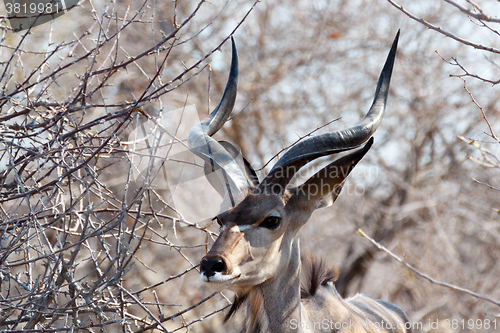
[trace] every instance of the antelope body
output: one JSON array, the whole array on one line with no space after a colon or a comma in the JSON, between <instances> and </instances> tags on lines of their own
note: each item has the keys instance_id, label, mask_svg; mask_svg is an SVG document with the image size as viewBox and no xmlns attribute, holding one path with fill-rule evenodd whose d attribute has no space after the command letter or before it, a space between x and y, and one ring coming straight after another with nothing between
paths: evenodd
<instances>
[{"instance_id":1,"label":"antelope body","mask_svg":"<svg viewBox=\"0 0 500 333\"><path fill-rule=\"evenodd\" d=\"M384 113L399 35L398 31L379 79L373 104L364 119L355 127L312 137L300 142L288 150L278 161L266 177L260 182L254 170L231 143L217 141L210 137L221 128L231 113L236 97L238 66L236 47L232 39L232 60L229 78L222 98L215 110L198 125L192 128L188 137L190 150L205 160L205 170L208 179L224 198L222 212L215 218L220 226L220 234L211 249L201 261L201 280L235 291L236 297L226 320L243 304L247 303L247 319L244 329L249 332L410 332L404 325L410 321L398 306L359 294L346 300L340 297L333 284L336 278L336 271L313 257L301 260L298 232L309 219L314 210L332 204L340 193L345 178L371 147L373 141L371 137L381 122ZM300 186L287 187L291 179L299 169L316 158L351 150L350 153L326 166Z\"/></svg>"}]
</instances>

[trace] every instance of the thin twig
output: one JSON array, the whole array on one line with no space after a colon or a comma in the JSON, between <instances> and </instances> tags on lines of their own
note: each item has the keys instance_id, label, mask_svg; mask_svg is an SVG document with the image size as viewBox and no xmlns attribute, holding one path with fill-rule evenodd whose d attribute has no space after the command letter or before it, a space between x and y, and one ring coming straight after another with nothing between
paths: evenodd
<instances>
[{"instance_id":1,"label":"thin twig","mask_svg":"<svg viewBox=\"0 0 500 333\"><path fill-rule=\"evenodd\" d=\"M486 46L472 42L457 36L456 35L437 26L430 23L424 19L420 18L408 11L402 6L398 4L392 0L387 0L389 3L409 17L414 20L433 30L438 32L463 44L474 48L483 50L498 54L500 54L500 49L492 47Z\"/></svg>"},{"instance_id":2,"label":"thin twig","mask_svg":"<svg viewBox=\"0 0 500 333\"><path fill-rule=\"evenodd\" d=\"M362 236L368 240L380 250L385 252L398 262L402 264L419 276L425 279L434 284L441 286L470 295L476 298L484 300L493 304L500 307L500 302L470 290L447 282L439 281L431 277L427 274L422 272L414 267L406 261L402 259L382 245L377 242L372 238L367 235L360 229L358 229L358 234Z\"/></svg>"}]
</instances>

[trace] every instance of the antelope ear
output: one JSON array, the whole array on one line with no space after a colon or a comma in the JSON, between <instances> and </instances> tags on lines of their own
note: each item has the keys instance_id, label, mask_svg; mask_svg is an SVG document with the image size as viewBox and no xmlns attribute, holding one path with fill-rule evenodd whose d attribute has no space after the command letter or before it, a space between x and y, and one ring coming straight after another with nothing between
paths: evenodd
<instances>
[{"instance_id":1,"label":"antelope ear","mask_svg":"<svg viewBox=\"0 0 500 333\"><path fill-rule=\"evenodd\" d=\"M308 202L312 210L330 206L336 200L342 189L344 181L355 166L364 156L372 146L373 142L373 138L370 138L365 146L331 163L322 169L297 188L296 192L298 195L305 196L302 199Z\"/></svg>"},{"instance_id":2,"label":"antelope ear","mask_svg":"<svg viewBox=\"0 0 500 333\"><path fill-rule=\"evenodd\" d=\"M221 146L227 151L240 167L240 169L245 171L245 175L248 183L250 187L257 187L259 183L258 177L255 171L249 162L243 157L239 148L235 145L229 142L225 141L218 141ZM221 196L221 197L225 197L227 185L224 182L223 174L217 174L216 171L219 171L214 163L209 163L205 161L204 168L204 172L207 179L212 186Z\"/></svg>"}]
</instances>

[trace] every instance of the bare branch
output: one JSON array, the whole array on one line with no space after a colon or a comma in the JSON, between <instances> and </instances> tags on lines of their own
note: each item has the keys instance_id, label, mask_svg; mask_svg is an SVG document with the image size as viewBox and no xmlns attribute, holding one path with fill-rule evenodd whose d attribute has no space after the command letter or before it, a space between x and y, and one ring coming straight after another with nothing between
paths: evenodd
<instances>
[{"instance_id":1,"label":"bare branch","mask_svg":"<svg viewBox=\"0 0 500 333\"><path fill-rule=\"evenodd\" d=\"M424 18L420 18L403 8L404 7L391 0L387 0L389 3L409 17L414 20L435 31L436 31L465 45L470 46L476 49L479 49L498 54L500 54L500 49L494 48L495 47L486 46L476 43L469 41L439 27L428 22Z\"/></svg>"},{"instance_id":2,"label":"bare branch","mask_svg":"<svg viewBox=\"0 0 500 333\"><path fill-rule=\"evenodd\" d=\"M467 294L474 297L488 302L500 307L500 302L492 299L486 296L482 295L470 290L447 282L439 281L424 273L414 267L406 261L402 259L382 245L377 242L372 238L367 235L360 229L358 229L358 234L362 236L368 240L380 250L385 252L398 262L409 268L412 272L434 284L444 287Z\"/></svg>"}]
</instances>

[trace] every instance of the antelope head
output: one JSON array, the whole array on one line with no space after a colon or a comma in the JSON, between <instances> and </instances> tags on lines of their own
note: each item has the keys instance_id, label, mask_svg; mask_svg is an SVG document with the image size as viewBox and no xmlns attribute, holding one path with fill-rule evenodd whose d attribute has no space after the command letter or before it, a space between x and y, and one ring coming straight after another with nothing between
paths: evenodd
<instances>
[{"instance_id":1,"label":"antelope head","mask_svg":"<svg viewBox=\"0 0 500 333\"><path fill-rule=\"evenodd\" d=\"M211 249L201 261L201 278L205 281L226 287L240 294L248 293L252 287L274 280L286 272L294 274L300 270L298 231L309 219L314 210L331 205L339 195L346 177L372 146L373 140L372 136L383 119L399 34L398 32L379 78L373 103L367 114L357 126L308 138L291 147L277 162L261 182L250 164L240 156L237 147L227 142L218 142L210 137L221 128L231 112L235 102L237 86L238 62L236 47L232 38L232 62L228 81L221 100L213 112L199 124L191 129L188 138L188 144L191 150L205 160L205 170L211 183L224 197L223 210L215 218L220 227L220 234ZM293 176L308 163L322 156L337 154L342 152L350 152L323 168L304 183L295 187L288 186Z\"/></svg>"}]
</instances>

